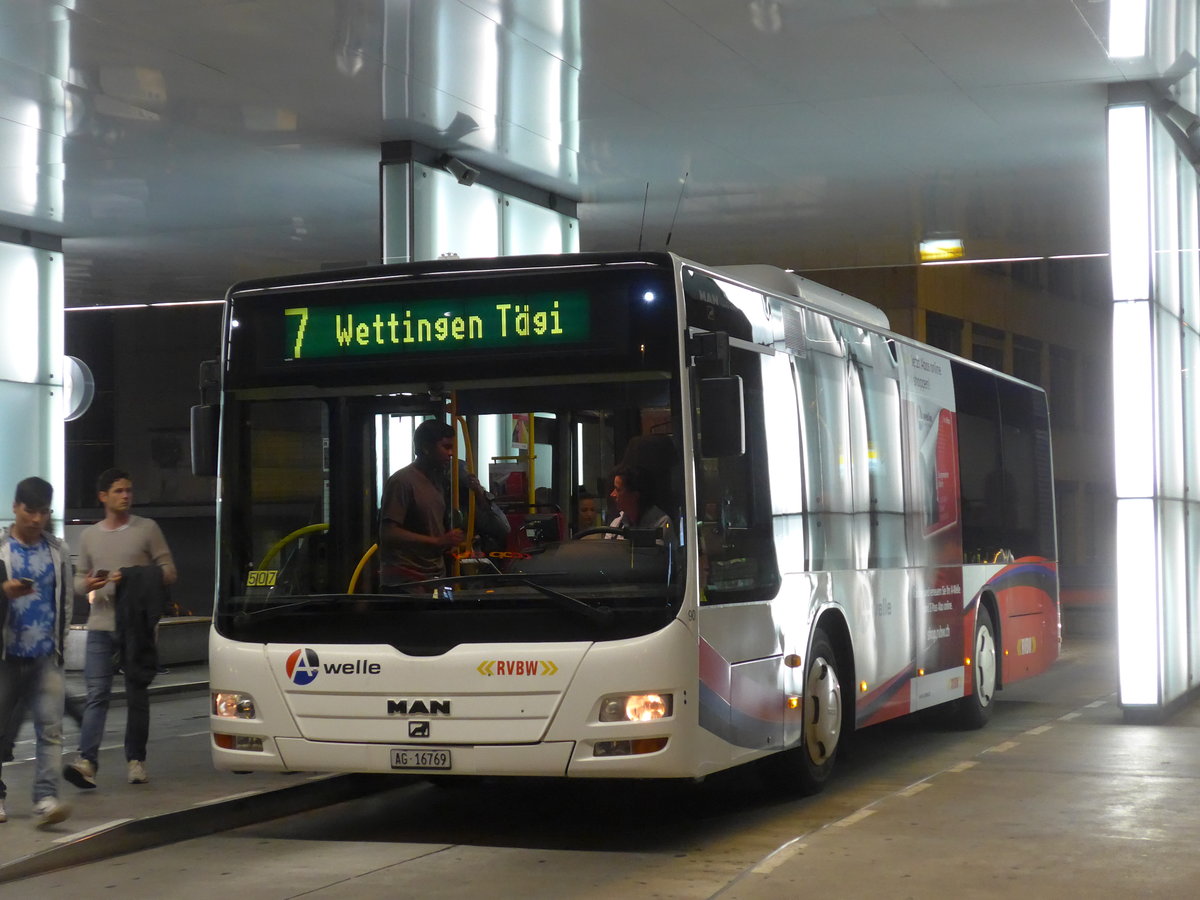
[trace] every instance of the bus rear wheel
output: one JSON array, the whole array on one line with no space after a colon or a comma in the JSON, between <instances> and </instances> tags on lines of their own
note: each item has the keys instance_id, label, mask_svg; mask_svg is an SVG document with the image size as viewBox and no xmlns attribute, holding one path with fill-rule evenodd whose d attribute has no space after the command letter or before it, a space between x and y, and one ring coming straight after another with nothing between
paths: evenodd
<instances>
[{"instance_id":1,"label":"bus rear wheel","mask_svg":"<svg viewBox=\"0 0 1200 900\"><path fill-rule=\"evenodd\" d=\"M842 731L843 709L839 662L831 641L824 631L818 628L814 633L805 674L802 701L803 727L800 744L770 759L772 777L805 795L818 793L832 776Z\"/></svg>"},{"instance_id":2,"label":"bus rear wheel","mask_svg":"<svg viewBox=\"0 0 1200 900\"><path fill-rule=\"evenodd\" d=\"M994 697L998 682L998 669L995 631L990 611L981 604L976 614L971 666L972 694L957 701L956 719L959 726L965 729L977 729L982 727L990 720L994 704Z\"/></svg>"}]
</instances>

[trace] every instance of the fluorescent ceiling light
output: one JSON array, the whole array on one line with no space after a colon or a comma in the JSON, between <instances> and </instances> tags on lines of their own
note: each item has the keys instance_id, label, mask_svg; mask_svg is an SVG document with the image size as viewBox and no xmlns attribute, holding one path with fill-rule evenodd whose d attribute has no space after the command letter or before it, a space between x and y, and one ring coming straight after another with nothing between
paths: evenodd
<instances>
[{"instance_id":1,"label":"fluorescent ceiling light","mask_svg":"<svg viewBox=\"0 0 1200 900\"><path fill-rule=\"evenodd\" d=\"M1147 51L1148 15L1148 0L1109 0L1109 29L1108 52L1111 58L1137 58L1146 56Z\"/></svg>"},{"instance_id":2,"label":"fluorescent ceiling light","mask_svg":"<svg viewBox=\"0 0 1200 900\"><path fill-rule=\"evenodd\" d=\"M135 304L103 305L80 307L69 307L64 311L69 313L82 312L107 311L127 309L141 309L148 308L149 304L143 303Z\"/></svg>"},{"instance_id":3,"label":"fluorescent ceiling light","mask_svg":"<svg viewBox=\"0 0 1200 900\"><path fill-rule=\"evenodd\" d=\"M223 305L225 301L221 299L211 299L207 300L177 301L169 301L150 303L149 306L155 308L164 307L187 306L212 305Z\"/></svg>"},{"instance_id":4,"label":"fluorescent ceiling light","mask_svg":"<svg viewBox=\"0 0 1200 900\"><path fill-rule=\"evenodd\" d=\"M206 300L170 301L143 303L73 307L66 308L65 312L104 312L118 310L179 307L188 306L213 305L222 305L226 302L222 299L210 299Z\"/></svg>"},{"instance_id":5,"label":"fluorescent ceiling light","mask_svg":"<svg viewBox=\"0 0 1200 900\"><path fill-rule=\"evenodd\" d=\"M919 242L919 258L922 262L960 260L963 256L964 250L962 240L957 238L925 239Z\"/></svg>"},{"instance_id":6,"label":"fluorescent ceiling light","mask_svg":"<svg viewBox=\"0 0 1200 900\"><path fill-rule=\"evenodd\" d=\"M922 265L956 265L989 264L1034 261L1042 260L1048 258L1043 256L1028 256L1024 257L999 258L989 259L966 259L923 262Z\"/></svg>"}]
</instances>

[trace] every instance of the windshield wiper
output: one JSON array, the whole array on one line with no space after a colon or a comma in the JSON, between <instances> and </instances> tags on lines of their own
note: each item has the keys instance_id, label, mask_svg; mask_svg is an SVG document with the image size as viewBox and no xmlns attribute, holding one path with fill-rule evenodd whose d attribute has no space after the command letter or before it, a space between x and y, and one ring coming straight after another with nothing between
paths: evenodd
<instances>
[{"instance_id":1,"label":"windshield wiper","mask_svg":"<svg viewBox=\"0 0 1200 900\"><path fill-rule=\"evenodd\" d=\"M280 603L273 605L266 605L253 609L241 609L234 613L234 618L240 622L256 616L286 612L317 603L353 597L365 600L366 595L328 594L316 594L302 597L293 601Z\"/></svg>"},{"instance_id":2,"label":"windshield wiper","mask_svg":"<svg viewBox=\"0 0 1200 900\"><path fill-rule=\"evenodd\" d=\"M578 615L598 624L609 624L615 616L614 610L606 606L594 606L582 600L534 581L523 575L504 573L493 573L476 575L438 578L387 586L388 591L374 594L320 594L298 598L292 601L251 609L241 609L235 615L235 619L243 623L257 616L283 614L314 604L328 602L385 602L391 599L416 600L443 600L453 603L452 596L444 596L441 591L453 585L491 583L499 582L526 586L554 601L559 608Z\"/></svg>"},{"instance_id":3,"label":"windshield wiper","mask_svg":"<svg viewBox=\"0 0 1200 900\"><path fill-rule=\"evenodd\" d=\"M606 624L612 621L615 614L610 607L597 607L579 599L536 582L523 575L507 573L489 573L484 574L433 579L392 586L400 589L402 596L405 589L415 588L420 589L441 588L466 582L474 584L482 583L501 582L507 584L520 584L528 587L555 601L559 608L572 612L599 624ZM452 603L452 598L446 598Z\"/></svg>"},{"instance_id":4,"label":"windshield wiper","mask_svg":"<svg viewBox=\"0 0 1200 900\"><path fill-rule=\"evenodd\" d=\"M607 624L611 622L615 614L611 607L603 607L593 606L579 599L524 578L518 578L519 582L528 586L557 602L560 608L576 612L586 618L599 624Z\"/></svg>"}]
</instances>

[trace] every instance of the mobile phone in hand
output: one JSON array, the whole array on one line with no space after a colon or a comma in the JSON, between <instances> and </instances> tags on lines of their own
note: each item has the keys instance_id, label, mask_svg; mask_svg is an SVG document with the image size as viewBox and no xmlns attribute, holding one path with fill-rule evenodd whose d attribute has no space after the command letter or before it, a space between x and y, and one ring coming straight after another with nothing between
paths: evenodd
<instances>
[{"instance_id":1,"label":"mobile phone in hand","mask_svg":"<svg viewBox=\"0 0 1200 900\"><path fill-rule=\"evenodd\" d=\"M109 575L109 570L105 569L101 569L94 572L94 577L103 578L107 578Z\"/></svg>"},{"instance_id":2,"label":"mobile phone in hand","mask_svg":"<svg viewBox=\"0 0 1200 900\"><path fill-rule=\"evenodd\" d=\"M33 587L34 583L33 579L27 577L23 577L18 579L21 585L25 587Z\"/></svg>"}]
</instances>

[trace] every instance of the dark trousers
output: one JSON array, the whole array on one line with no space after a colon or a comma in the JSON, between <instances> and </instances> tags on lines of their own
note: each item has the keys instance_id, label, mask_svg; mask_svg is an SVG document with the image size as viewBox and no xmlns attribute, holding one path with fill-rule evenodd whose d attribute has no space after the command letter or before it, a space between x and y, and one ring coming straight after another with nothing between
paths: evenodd
<instances>
[{"instance_id":1,"label":"dark trousers","mask_svg":"<svg viewBox=\"0 0 1200 900\"><path fill-rule=\"evenodd\" d=\"M115 669L116 636L114 632L88 631L84 673L87 695L82 717L79 750L80 755L98 767L98 753L104 734ZM124 747L127 760L145 760L149 726L149 702L148 683L139 682L125 675L127 716Z\"/></svg>"}]
</instances>

